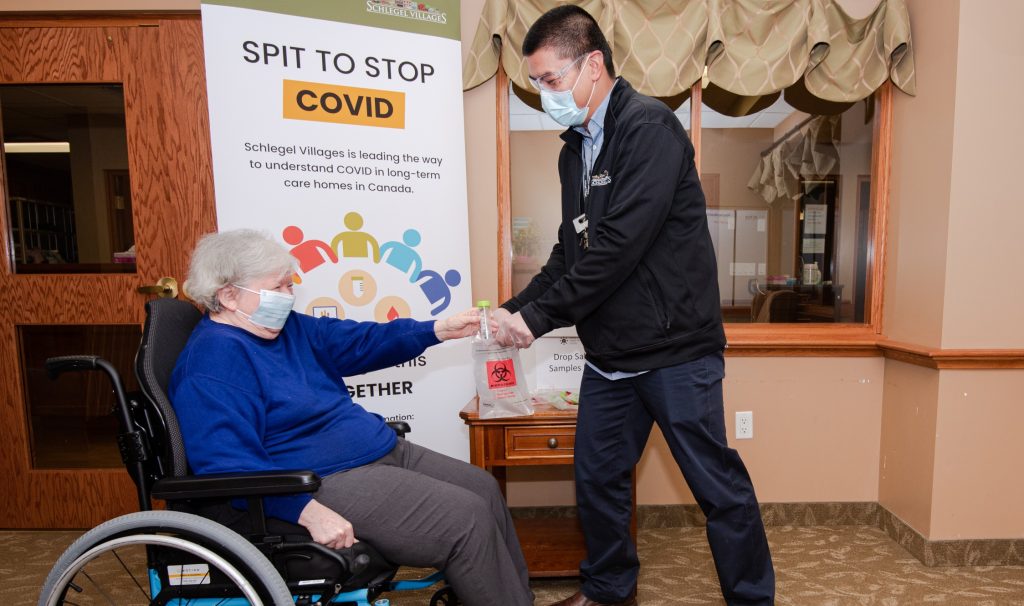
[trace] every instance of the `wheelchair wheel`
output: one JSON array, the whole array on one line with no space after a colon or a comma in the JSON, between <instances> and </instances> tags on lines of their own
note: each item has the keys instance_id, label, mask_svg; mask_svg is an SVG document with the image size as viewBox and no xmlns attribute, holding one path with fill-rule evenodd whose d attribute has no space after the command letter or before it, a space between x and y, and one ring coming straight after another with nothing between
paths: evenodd
<instances>
[{"instance_id":1,"label":"wheelchair wheel","mask_svg":"<svg viewBox=\"0 0 1024 606\"><path fill-rule=\"evenodd\" d=\"M284 581L262 553L240 535L221 525L201 517L175 511L149 511L135 513L113 519L89 531L72 544L57 561L48 575L37 606L104 604L187 604L247 603L257 606L290 606L294 602Z\"/></svg>"},{"instance_id":2,"label":"wheelchair wheel","mask_svg":"<svg viewBox=\"0 0 1024 606\"><path fill-rule=\"evenodd\" d=\"M449 586L445 586L435 592L430 601L430 606L461 606L461 602L458 598L454 590Z\"/></svg>"}]
</instances>

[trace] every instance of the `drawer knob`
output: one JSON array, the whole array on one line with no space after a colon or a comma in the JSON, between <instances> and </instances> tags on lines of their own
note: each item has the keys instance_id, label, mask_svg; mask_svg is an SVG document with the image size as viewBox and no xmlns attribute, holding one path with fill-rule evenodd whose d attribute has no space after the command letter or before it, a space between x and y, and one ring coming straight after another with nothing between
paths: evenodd
<instances>
[{"instance_id":1,"label":"drawer knob","mask_svg":"<svg viewBox=\"0 0 1024 606\"><path fill-rule=\"evenodd\" d=\"M559 444L557 438L553 437L552 437L547 440L547 445L549 449L553 449L557 448Z\"/></svg>"}]
</instances>

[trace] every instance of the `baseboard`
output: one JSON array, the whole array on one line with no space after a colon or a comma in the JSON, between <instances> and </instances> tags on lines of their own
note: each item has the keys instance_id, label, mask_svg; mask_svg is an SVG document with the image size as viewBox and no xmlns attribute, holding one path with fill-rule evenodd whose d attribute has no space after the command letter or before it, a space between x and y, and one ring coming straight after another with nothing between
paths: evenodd
<instances>
[{"instance_id":1,"label":"baseboard","mask_svg":"<svg viewBox=\"0 0 1024 606\"><path fill-rule=\"evenodd\" d=\"M876 502L827 502L823 503L761 503L762 518L766 526L876 526L925 565L930 567L947 566L985 566L1024 565L1024 539L975 539L930 541L892 513ZM639 505L637 509L637 526L641 529L684 527L703 527L706 519L699 507L693 504ZM576 506L552 506L548 507L514 507L510 509L514 518L545 519L576 519Z\"/></svg>"},{"instance_id":2,"label":"baseboard","mask_svg":"<svg viewBox=\"0 0 1024 606\"><path fill-rule=\"evenodd\" d=\"M575 506L539 506L537 507L510 507L509 509L513 518L520 519L552 519L571 518L573 519L577 517L577 510Z\"/></svg>"},{"instance_id":3,"label":"baseboard","mask_svg":"<svg viewBox=\"0 0 1024 606\"><path fill-rule=\"evenodd\" d=\"M766 526L802 526L879 525L879 505L873 502L851 502L847 503L761 503L762 517ZM646 529L685 527L702 527L705 523L705 516L696 504L678 504L674 505L638 505L637 510L637 528ZM576 506L546 506L542 507L515 507L509 508L514 518L533 519L549 519L576 518Z\"/></svg>"},{"instance_id":4,"label":"baseboard","mask_svg":"<svg viewBox=\"0 0 1024 606\"><path fill-rule=\"evenodd\" d=\"M877 526L879 522L879 505L873 502L834 502L830 503L761 503L762 518L766 526L830 526L863 525ZM639 528L654 528L704 526L705 518L698 505L688 505L639 505L637 513Z\"/></svg>"},{"instance_id":5,"label":"baseboard","mask_svg":"<svg viewBox=\"0 0 1024 606\"><path fill-rule=\"evenodd\" d=\"M897 516L883 507L879 507L880 511L879 527L894 541L898 543L925 565L931 567L958 566L1024 566L1024 539L969 539L932 541L926 538Z\"/></svg>"}]
</instances>

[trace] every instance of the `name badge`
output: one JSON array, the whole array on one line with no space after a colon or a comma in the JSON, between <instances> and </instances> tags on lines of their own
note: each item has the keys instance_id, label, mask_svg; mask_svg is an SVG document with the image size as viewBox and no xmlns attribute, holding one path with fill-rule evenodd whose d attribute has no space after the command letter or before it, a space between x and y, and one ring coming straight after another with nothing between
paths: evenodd
<instances>
[{"instance_id":1,"label":"name badge","mask_svg":"<svg viewBox=\"0 0 1024 606\"><path fill-rule=\"evenodd\" d=\"M573 219L573 225L576 233L579 234L584 232L587 228L588 224L588 220L585 214L582 214L577 217Z\"/></svg>"}]
</instances>

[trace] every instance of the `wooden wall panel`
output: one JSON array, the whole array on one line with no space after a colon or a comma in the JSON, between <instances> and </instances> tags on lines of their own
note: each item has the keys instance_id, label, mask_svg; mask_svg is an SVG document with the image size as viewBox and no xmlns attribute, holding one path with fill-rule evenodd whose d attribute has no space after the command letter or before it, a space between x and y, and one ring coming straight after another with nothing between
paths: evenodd
<instances>
[{"instance_id":1,"label":"wooden wall panel","mask_svg":"<svg viewBox=\"0 0 1024 606\"><path fill-rule=\"evenodd\" d=\"M133 59L134 66L126 75L126 103L133 117L129 125L134 144L130 150L129 163L132 173L133 219L137 243L137 276L140 284L151 284L165 275L181 280L181 276L173 274L164 257L173 251L174 225L166 223L175 219L171 207L173 186L170 166L181 149L168 143L172 136L169 111L165 111L172 96L163 66L164 54L158 44L140 45L142 52ZM156 33L147 28L134 30L131 35L139 40L151 35L157 36L162 45L166 40L162 27ZM181 212L188 212L181 200Z\"/></svg>"},{"instance_id":2,"label":"wooden wall panel","mask_svg":"<svg viewBox=\"0 0 1024 606\"><path fill-rule=\"evenodd\" d=\"M73 81L113 82L121 80L121 66L119 58L128 55L127 35L124 28L56 28L17 28L20 38L16 51L20 68L20 77L27 82L64 82Z\"/></svg>"},{"instance_id":3,"label":"wooden wall panel","mask_svg":"<svg viewBox=\"0 0 1024 606\"><path fill-rule=\"evenodd\" d=\"M7 82L16 81L21 79L21 64L19 58L20 30L14 29L0 29L0 81Z\"/></svg>"},{"instance_id":4,"label":"wooden wall panel","mask_svg":"<svg viewBox=\"0 0 1024 606\"><path fill-rule=\"evenodd\" d=\"M22 324L52 323L56 324L121 323L137 323L141 317L135 312L139 302L135 297L119 296L123 292L134 289L138 282L134 275L62 275L58 276L28 275L13 276L7 271L4 279L0 279L4 292L0 294L0 321Z\"/></svg>"},{"instance_id":5,"label":"wooden wall panel","mask_svg":"<svg viewBox=\"0 0 1024 606\"><path fill-rule=\"evenodd\" d=\"M198 20L165 22L161 28L163 63L166 67L164 91L169 93L165 103L175 111L167 113L167 127L164 145L167 166L170 174L170 199L185 201L174 208L165 221L174 228L164 230L165 246L191 251L199 235L216 230L213 174L201 25ZM166 255L176 261L168 270L183 282L187 271L187 255Z\"/></svg>"}]
</instances>

